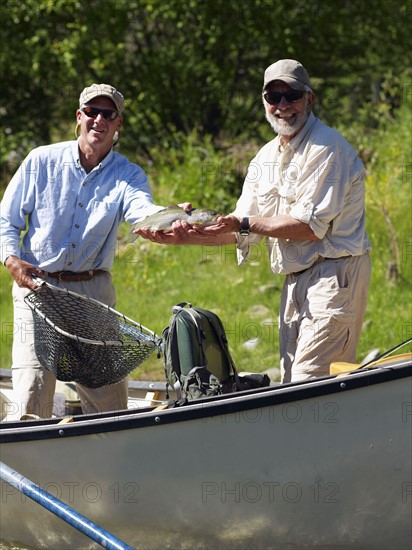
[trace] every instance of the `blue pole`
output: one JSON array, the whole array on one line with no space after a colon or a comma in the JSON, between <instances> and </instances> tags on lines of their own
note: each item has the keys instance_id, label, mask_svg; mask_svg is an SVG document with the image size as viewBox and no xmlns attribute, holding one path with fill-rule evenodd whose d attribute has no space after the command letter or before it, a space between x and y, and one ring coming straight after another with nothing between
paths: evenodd
<instances>
[{"instance_id":1,"label":"blue pole","mask_svg":"<svg viewBox=\"0 0 412 550\"><path fill-rule=\"evenodd\" d=\"M76 529L84 534L108 550L132 550L134 549L72 508L61 501L31 481L2 462L0 462L0 479L6 482L68 523Z\"/></svg>"}]
</instances>

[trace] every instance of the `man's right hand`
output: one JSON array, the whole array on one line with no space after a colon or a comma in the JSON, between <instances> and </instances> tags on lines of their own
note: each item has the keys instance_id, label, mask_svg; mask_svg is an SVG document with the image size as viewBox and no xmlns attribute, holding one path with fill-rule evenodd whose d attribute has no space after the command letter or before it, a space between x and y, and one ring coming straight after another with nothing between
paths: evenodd
<instances>
[{"instance_id":1,"label":"man's right hand","mask_svg":"<svg viewBox=\"0 0 412 550\"><path fill-rule=\"evenodd\" d=\"M40 269L27 262L21 260L16 256L11 255L6 259L5 266L8 270L15 281L19 287L35 290L38 286L33 279L34 275L38 277L43 278L44 272Z\"/></svg>"}]
</instances>

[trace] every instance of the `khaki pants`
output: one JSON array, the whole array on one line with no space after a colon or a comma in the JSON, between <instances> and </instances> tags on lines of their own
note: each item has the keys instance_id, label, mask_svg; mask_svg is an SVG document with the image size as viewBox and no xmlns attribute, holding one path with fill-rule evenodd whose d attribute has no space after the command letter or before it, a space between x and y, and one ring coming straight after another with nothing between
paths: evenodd
<instances>
[{"instance_id":1,"label":"khaki pants","mask_svg":"<svg viewBox=\"0 0 412 550\"><path fill-rule=\"evenodd\" d=\"M55 375L40 364L35 353L34 340L34 327L31 308L24 303L24 298L30 290L18 287L14 282L12 291L14 304L14 327L15 332L12 353L12 369L13 391L16 406L19 410L20 416L27 414L34 414L43 418L51 417L56 381ZM127 386L127 379L119 383L94 389L75 384L80 398L83 412L88 413L103 412L127 408L128 391ZM116 299L115 290L112 284L110 273L100 274L89 281L79 282L61 282L55 279L46 279L49 283L93 298L113 307Z\"/></svg>"},{"instance_id":2,"label":"khaki pants","mask_svg":"<svg viewBox=\"0 0 412 550\"><path fill-rule=\"evenodd\" d=\"M361 256L352 256L335 259L325 259L299 274L287 275L282 292L280 314L280 350L282 379L284 383L304 380L329 374L330 364L334 361L356 362L356 351L359 340L366 308L371 269L369 253Z\"/></svg>"}]
</instances>

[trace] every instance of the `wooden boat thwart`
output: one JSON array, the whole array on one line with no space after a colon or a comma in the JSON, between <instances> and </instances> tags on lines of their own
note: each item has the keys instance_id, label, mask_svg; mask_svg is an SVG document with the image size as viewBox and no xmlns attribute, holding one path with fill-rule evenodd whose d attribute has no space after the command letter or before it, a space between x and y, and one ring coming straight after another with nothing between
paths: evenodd
<instances>
[{"instance_id":1,"label":"wooden boat thwart","mask_svg":"<svg viewBox=\"0 0 412 550\"><path fill-rule=\"evenodd\" d=\"M386 549L409 550L411 546L412 482L411 478L412 372L411 358L400 357L370 368L306 382L273 386L176 405L155 407L70 418L0 423L1 460L136 549L279 549ZM28 499L12 487L1 482L0 538L19 541L37 548L82 549L97 547L89 539Z\"/></svg>"}]
</instances>

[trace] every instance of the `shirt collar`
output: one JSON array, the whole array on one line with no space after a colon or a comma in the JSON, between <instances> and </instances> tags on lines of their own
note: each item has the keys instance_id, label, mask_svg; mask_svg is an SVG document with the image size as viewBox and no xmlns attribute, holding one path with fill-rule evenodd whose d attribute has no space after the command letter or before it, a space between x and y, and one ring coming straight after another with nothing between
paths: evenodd
<instances>
[{"instance_id":1,"label":"shirt collar","mask_svg":"<svg viewBox=\"0 0 412 550\"><path fill-rule=\"evenodd\" d=\"M78 140L72 142L72 155L77 167L81 167L80 157L79 155Z\"/></svg>"},{"instance_id":2,"label":"shirt collar","mask_svg":"<svg viewBox=\"0 0 412 550\"><path fill-rule=\"evenodd\" d=\"M311 111L306 122L302 128L299 132L287 145L289 147L293 150L296 151L309 132L310 132L317 119Z\"/></svg>"}]
</instances>

